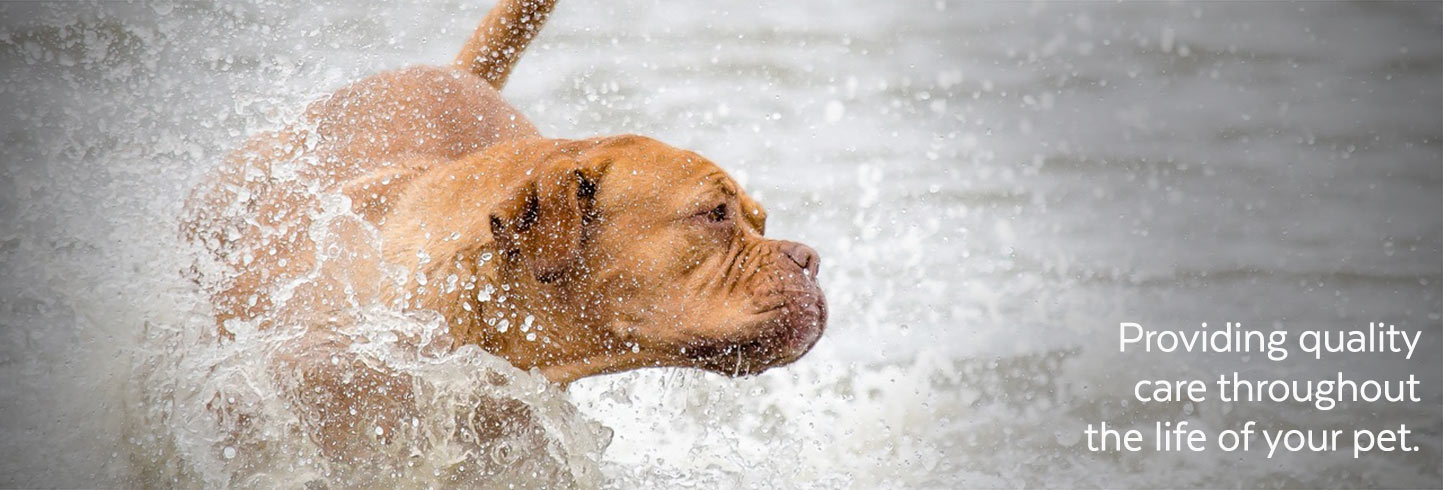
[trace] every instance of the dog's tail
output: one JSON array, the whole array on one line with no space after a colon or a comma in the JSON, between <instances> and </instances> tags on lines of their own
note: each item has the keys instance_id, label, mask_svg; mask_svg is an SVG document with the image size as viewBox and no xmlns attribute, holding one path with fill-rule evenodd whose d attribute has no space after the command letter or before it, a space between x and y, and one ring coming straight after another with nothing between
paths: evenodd
<instances>
[{"instance_id":1,"label":"dog's tail","mask_svg":"<svg viewBox=\"0 0 1443 490\"><path fill-rule=\"evenodd\" d=\"M537 35L555 4L556 0L500 0L482 21L452 64L481 77L498 91L503 87L513 67L531 40Z\"/></svg>"}]
</instances>

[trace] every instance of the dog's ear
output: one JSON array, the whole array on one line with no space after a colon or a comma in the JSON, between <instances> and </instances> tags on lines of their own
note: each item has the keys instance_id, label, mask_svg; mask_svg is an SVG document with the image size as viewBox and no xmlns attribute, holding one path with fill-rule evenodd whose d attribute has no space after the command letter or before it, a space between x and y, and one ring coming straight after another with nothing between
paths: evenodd
<instances>
[{"instance_id":1,"label":"dog's ear","mask_svg":"<svg viewBox=\"0 0 1443 490\"><path fill-rule=\"evenodd\" d=\"M579 262L582 250L586 224L592 219L600 171L596 169L585 169L571 158L556 158L540 166L532 175L510 191L510 195L493 210L490 216L491 233L501 253L518 258L540 282L554 282Z\"/></svg>"}]
</instances>

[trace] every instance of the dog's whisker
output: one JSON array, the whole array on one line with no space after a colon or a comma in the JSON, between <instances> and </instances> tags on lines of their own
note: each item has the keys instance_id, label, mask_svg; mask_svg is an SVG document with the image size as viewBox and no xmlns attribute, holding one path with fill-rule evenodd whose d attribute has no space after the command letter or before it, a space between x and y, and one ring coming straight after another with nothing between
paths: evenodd
<instances>
[{"instance_id":1,"label":"dog's whisker","mask_svg":"<svg viewBox=\"0 0 1443 490\"><path fill-rule=\"evenodd\" d=\"M736 353L736 364L733 370L732 376L734 377L738 375L740 372L742 362L743 362L741 349L734 349Z\"/></svg>"}]
</instances>

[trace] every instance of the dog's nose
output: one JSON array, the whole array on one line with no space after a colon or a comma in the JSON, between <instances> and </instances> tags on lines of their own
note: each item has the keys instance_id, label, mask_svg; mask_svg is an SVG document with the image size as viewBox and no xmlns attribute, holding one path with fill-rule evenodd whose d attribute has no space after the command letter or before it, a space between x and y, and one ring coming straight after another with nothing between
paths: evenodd
<instances>
[{"instance_id":1,"label":"dog's nose","mask_svg":"<svg viewBox=\"0 0 1443 490\"><path fill-rule=\"evenodd\" d=\"M809 273L811 277L816 277L819 271L819 257L816 251L808 246L797 242L783 241L780 245L780 249L789 259Z\"/></svg>"}]
</instances>

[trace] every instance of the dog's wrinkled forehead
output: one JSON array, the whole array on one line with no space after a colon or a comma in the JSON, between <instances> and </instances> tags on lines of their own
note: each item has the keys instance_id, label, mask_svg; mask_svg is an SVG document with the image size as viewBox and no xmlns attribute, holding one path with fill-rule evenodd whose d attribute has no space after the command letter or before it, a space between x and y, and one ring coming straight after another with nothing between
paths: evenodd
<instances>
[{"instance_id":1,"label":"dog's wrinkled forehead","mask_svg":"<svg viewBox=\"0 0 1443 490\"><path fill-rule=\"evenodd\" d=\"M590 152L590 158L606 160L607 172L599 199L619 201L613 204L640 204L659 205L677 200L690 201L709 193L719 193L729 196L737 196L741 191L736 182L714 163L694 152L677 148L646 137L629 135L602 139Z\"/></svg>"}]
</instances>

